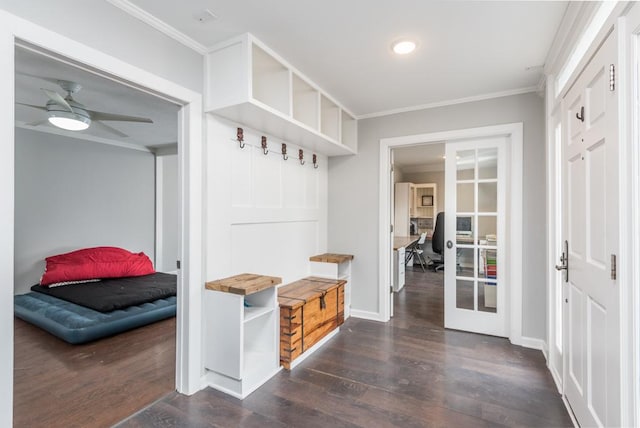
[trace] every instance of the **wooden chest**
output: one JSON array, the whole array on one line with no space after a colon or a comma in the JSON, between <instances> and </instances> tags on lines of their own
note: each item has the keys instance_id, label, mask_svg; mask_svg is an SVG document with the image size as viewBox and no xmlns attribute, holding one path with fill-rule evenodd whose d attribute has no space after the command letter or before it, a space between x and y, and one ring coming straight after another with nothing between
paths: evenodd
<instances>
[{"instance_id":1,"label":"wooden chest","mask_svg":"<svg viewBox=\"0 0 640 428\"><path fill-rule=\"evenodd\" d=\"M314 277L309 277L278 288L278 298L280 309L280 362L286 369L290 369L292 362L328 334L344 323L344 286L347 281Z\"/></svg>"}]
</instances>

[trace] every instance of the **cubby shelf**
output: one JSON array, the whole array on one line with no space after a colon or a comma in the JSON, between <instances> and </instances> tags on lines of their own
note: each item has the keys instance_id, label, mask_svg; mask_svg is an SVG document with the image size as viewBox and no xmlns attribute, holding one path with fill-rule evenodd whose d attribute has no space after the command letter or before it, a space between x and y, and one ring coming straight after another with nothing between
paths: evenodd
<instances>
[{"instance_id":1,"label":"cubby shelf","mask_svg":"<svg viewBox=\"0 0 640 428\"><path fill-rule=\"evenodd\" d=\"M205 111L293 143L316 153L328 156L357 154L357 121L354 116L274 52L250 34L246 34L222 43L211 49L206 58L206 90Z\"/></svg>"}]
</instances>

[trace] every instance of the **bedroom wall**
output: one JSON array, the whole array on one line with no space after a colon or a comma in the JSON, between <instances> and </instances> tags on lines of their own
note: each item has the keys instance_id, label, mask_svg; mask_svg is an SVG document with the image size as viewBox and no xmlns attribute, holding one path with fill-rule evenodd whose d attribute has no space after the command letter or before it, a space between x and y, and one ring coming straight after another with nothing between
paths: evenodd
<instances>
[{"instance_id":1,"label":"bedroom wall","mask_svg":"<svg viewBox=\"0 0 640 428\"><path fill-rule=\"evenodd\" d=\"M246 145L242 150L234 140L237 125L207 114L207 129L206 162L207 166L206 261L206 279L211 280L245 272L283 277L283 284L309 275L309 256L327 251L327 157L318 154L319 167L315 170L310 160L311 154L305 150L306 164L302 166L294 155L286 162L278 152L265 156L259 146L262 133L243 127ZM269 145L279 152L281 143L287 143L289 153L297 153L298 148L294 142L283 141L268 136Z\"/></svg>"},{"instance_id":2,"label":"bedroom wall","mask_svg":"<svg viewBox=\"0 0 640 428\"><path fill-rule=\"evenodd\" d=\"M352 271L353 286L352 299L354 309L374 314L378 314L378 269L379 143L381 138L393 137L517 122L524 122L524 170L523 199L524 224L523 249L523 306L522 310L523 336L544 340L546 329L546 279L542 267L546 260L546 226L545 222L546 202L544 173L545 169L544 110L543 99L532 93L409 112L358 121L358 156L331 158L329 162L329 229L328 242L332 251L343 251L355 254Z\"/></svg>"},{"instance_id":3,"label":"bedroom wall","mask_svg":"<svg viewBox=\"0 0 640 428\"><path fill-rule=\"evenodd\" d=\"M14 294L22 294L29 291L30 286L38 282L43 272L45 257L84 247L101 246L119 246L135 252L143 251L154 260L154 215L155 211L154 178L154 156L150 153L16 128L15 133L15 229Z\"/></svg>"}]
</instances>

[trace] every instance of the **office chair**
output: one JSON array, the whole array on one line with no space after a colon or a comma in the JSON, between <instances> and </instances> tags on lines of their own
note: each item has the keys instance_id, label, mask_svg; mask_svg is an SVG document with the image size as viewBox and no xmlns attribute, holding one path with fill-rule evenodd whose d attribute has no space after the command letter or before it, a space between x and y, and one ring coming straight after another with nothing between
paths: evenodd
<instances>
[{"instance_id":1,"label":"office chair","mask_svg":"<svg viewBox=\"0 0 640 428\"><path fill-rule=\"evenodd\" d=\"M421 246L425 243L427 233L423 232L418 240L414 242L407 247L408 253L405 260L405 266L411 258L419 262L423 272L425 272L425 267L427 263L424 257L424 251Z\"/></svg>"},{"instance_id":2,"label":"office chair","mask_svg":"<svg viewBox=\"0 0 640 428\"><path fill-rule=\"evenodd\" d=\"M444 211L437 214L435 227L434 232L432 238L432 248L433 252L440 255L440 260L432 260L432 268L436 271L444 269L444 231L445 233L444 224Z\"/></svg>"}]
</instances>

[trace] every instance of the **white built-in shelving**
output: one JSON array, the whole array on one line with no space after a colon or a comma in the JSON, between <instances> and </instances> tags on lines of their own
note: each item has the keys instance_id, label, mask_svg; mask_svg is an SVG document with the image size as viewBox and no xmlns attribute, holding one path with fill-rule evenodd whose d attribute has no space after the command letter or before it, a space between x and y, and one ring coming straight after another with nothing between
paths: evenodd
<instances>
[{"instance_id":1,"label":"white built-in shelving","mask_svg":"<svg viewBox=\"0 0 640 428\"><path fill-rule=\"evenodd\" d=\"M335 156L357 153L357 122L354 116L315 84L251 34L247 33L213 47L206 56L206 88L205 111L222 117L300 146L320 155Z\"/></svg>"},{"instance_id":2,"label":"white built-in shelving","mask_svg":"<svg viewBox=\"0 0 640 428\"><path fill-rule=\"evenodd\" d=\"M244 398L276 373L279 369L279 348L277 290L273 286L248 295L241 295L231 292L206 289L204 295L205 323L204 327L205 337L204 363L206 370L206 379L210 386L238 398Z\"/></svg>"}]
</instances>

